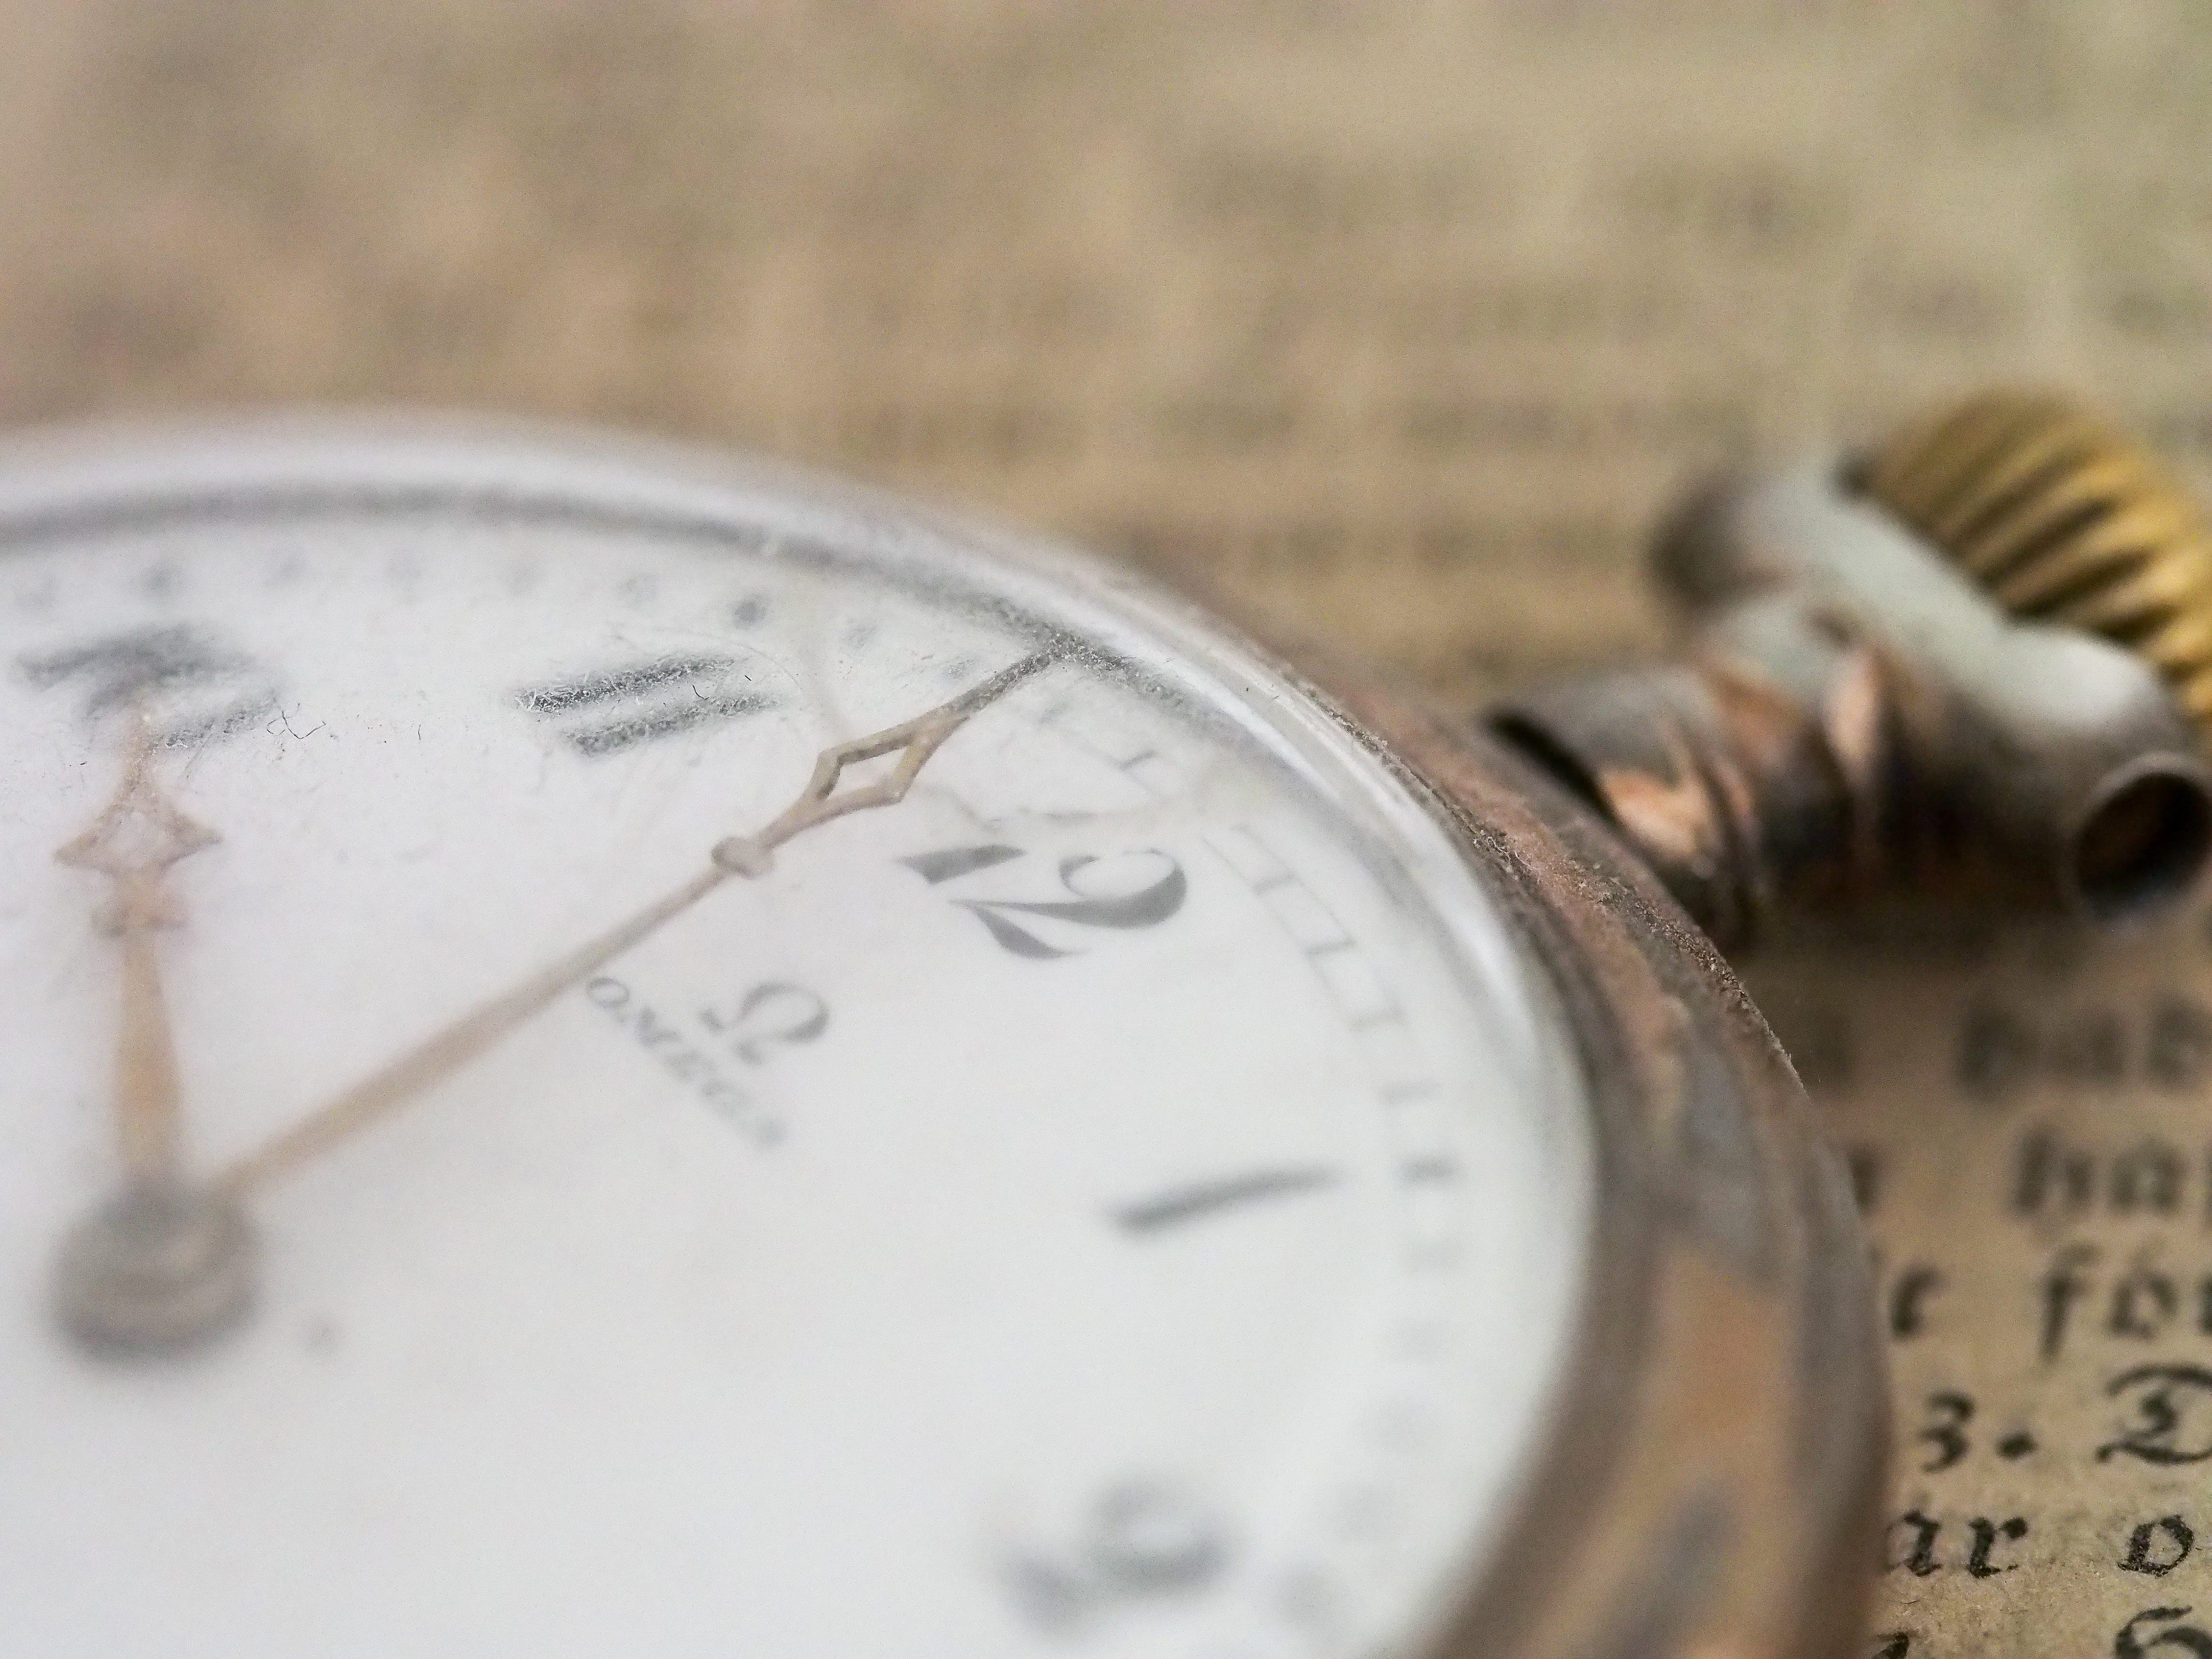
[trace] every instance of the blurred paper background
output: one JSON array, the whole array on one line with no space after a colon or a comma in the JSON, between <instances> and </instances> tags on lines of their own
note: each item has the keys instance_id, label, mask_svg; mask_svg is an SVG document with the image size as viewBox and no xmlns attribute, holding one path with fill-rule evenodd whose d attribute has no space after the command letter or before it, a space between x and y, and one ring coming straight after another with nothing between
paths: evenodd
<instances>
[{"instance_id":1,"label":"blurred paper background","mask_svg":"<svg viewBox=\"0 0 2212 1659\"><path fill-rule=\"evenodd\" d=\"M1997 0L1500 0L1486 5L1267 0L823 0L823 3L343 3L319 0L0 0L0 420L18 422L297 399L422 403L614 421L801 457L1166 563L1194 563L1278 615L1328 624L1444 693L1648 642L1656 625L1631 570L1638 532L1681 478L1730 453L1845 434L1987 376L2057 378L2093 393L2193 465L2212 446L2201 382L2212 351L2212 18L2185 3Z\"/></svg>"},{"instance_id":2,"label":"blurred paper background","mask_svg":"<svg viewBox=\"0 0 2212 1659\"><path fill-rule=\"evenodd\" d=\"M1856 434L1984 380L2060 381L2135 423L2202 486L2212 475L2212 11L2183 0L1496 0L1487 4L1253 0L624 1L0 0L0 424L308 402L428 404L611 422L760 449L856 473L1210 579L1281 622L1328 629L1446 697L1656 644L1662 628L1635 571L1642 532L1684 481L1727 459ZM2024 1233L2008 1206L2013 1135L2038 1121L2118 1146L2153 1130L2194 1144L2203 1095L2050 1067L2004 1109L1957 1101L1956 1008L1998 998L2026 1032L2118 1030L2158 998L2205 997L2201 921L2118 977L2069 979L2037 963L1981 981L1815 987L1814 1012L1867 1036L1860 1072L1823 1079L1832 1122L1896 1194L1872 1214L1885 1274L1952 1287L1925 1327L1894 1315L1901 1456L1875 1648L1887 1659L2124 1652L2212 1594L2212 1556L2143 1566L2141 1540L2191 1510L2202 1475L2091 1458L2108 1425L2101 1349L2053 1370L2033 1358L2039 1264L2085 1236L2113 1262L2200 1246L2126 1218L2100 1232ZM1978 1400L1974 1456L1945 1430Z\"/></svg>"}]
</instances>

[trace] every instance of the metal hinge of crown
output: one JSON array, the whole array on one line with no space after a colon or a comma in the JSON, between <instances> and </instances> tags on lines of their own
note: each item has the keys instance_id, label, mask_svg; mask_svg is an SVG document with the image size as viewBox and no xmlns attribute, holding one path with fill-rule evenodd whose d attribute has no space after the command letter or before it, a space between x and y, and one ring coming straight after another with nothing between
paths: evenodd
<instances>
[{"instance_id":1,"label":"metal hinge of crown","mask_svg":"<svg viewBox=\"0 0 2212 1659\"><path fill-rule=\"evenodd\" d=\"M1532 687L1491 713L1492 726L1599 809L1717 942L1737 951L1800 915L1857 920L1893 900L1922 919L1954 913L2001 920L2055 910L2107 924L2157 913L2185 896L2212 853L2212 535L2191 500L2149 458L2055 396L1996 392L1955 404L1856 458L1830 456L1717 480L1692 495L1654 539L1653 574L1687 626L1676 660Z\"/></svg>"},{"instance_id":2,"label":"metal hinge of crown","mask_svg":"<svg viewBox=\"0 0 2212 1659\"><path fill-rule=\"evenodd\" d=\"M2199 730L2212 733L2212 528L2190 496L2153 456L2058 395L2034 391L1996 391L1954 404L1905 427L1864 458L1856 481L1865 493L1956 562L2014 617L2077 627L2130 648L2152 662Z\"/></svg>"}]
</instances>

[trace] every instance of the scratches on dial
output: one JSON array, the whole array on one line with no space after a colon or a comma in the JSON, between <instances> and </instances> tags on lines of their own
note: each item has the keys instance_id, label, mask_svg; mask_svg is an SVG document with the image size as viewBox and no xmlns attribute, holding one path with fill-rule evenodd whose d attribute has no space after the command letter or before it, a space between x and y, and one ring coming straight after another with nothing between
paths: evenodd
<instances>
[{"instance_id":1,"label":"scratches on dial","mask_svg":"<svg viewBox=\"0 0 2212 1659\"><path fill-rule=\"evenodd\" d=\"M522 705L536 713L552 714L657 690L674 682L692 680L733 667L732 659L720 655L670 658L591 674L523 691L518 695Z\"/></svg>"},{"instance_id":2,"label":"scratches on dial","mask_svg":"<svg viewBox=\"0 0 2212 1659\"><path fill-rule=\"evenodd\" d=\"M737 720L777 706L775 695L744 683L737 660L718 654L668 656L580 674L523 690L515 695L520 708L556 726L562 739L579 755L595 758L710 725Z\"/></svg>"},{"instance_id":3,"label":"scratches on dial","mask_svg":"<svg viewBox=\"0 0 2212 1659\"><path fill-rule=\"evenodd\" d=\"M604 723L564 732L563 738L580 755L594 757L686 732L697 726L739 718L772 707L775 700L765 694L750 693L698 697L690 702L674 702Z\"/></svg>"},{"instance_id":4,"label":"scratches on dial","mask_svg":"<svg viewBox=\"0 0 2212 1659\"><path fill-rule=\"evenodd\" d=\"M1156 1235L1183 1224L1212 1218L1269 1200L1325 1191L1340 1184L1339 1172L1324 1166L1296 1166L1253 1171L1177 1188L1114 1209L1111 1218L1122 1231L1137 1236Z\"/></svg>"}]
</instances>

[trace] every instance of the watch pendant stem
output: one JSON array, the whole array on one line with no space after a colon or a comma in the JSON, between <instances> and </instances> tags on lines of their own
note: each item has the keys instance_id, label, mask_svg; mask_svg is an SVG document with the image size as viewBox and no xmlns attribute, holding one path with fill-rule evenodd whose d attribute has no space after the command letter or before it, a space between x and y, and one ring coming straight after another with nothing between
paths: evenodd
<instances>
[{"instance_id":1,"label":"watch pendant stem","mask_svg":"<svg viewBox=\"0 0 2212 1659\"><path fill-rule=\"evenodd\" d=\"M1492 714L1491 726L1597 810L1723 951L1738 951L1772 931L1778 912L1829 909L1853 891L1878 889L1899 817L1891 805L1904 791L1869 775L1902 761L1893 745L1826 729L1819 714L1729 665L1705 663L1657 665L1544 686ZM1882 713L1859 686L1837 700L1847 719L1876 725Z\"/></svg>"},{"instance_id":2,"label":"watch pendant stem","mask_svg":"<svg viewBox=\"0 0 2212 1659\"><path fill-rule=\"evenodd\" d=\"M1861 485L1865 464L1832 459L1764 479L1723 483L1692 500L1656 540L1655 574L1690 625L1680 661L1540 687L1491 712L1489 723L1601 811L1723 949L1743 950L1801 915L1861 914L1886 899L1996 916L2069 912L2106 925L2159 912L2191 890L2212 849L2212 783L2196 731L2152 661L2126 644L2064 622L2011 613L1938 545Z\"/></svg>"}]
</instances>

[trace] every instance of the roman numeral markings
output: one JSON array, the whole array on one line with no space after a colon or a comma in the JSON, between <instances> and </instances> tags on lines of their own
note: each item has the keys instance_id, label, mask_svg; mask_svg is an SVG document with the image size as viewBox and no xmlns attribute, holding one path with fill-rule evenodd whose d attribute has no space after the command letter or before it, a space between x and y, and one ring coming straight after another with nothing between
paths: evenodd
<instances>
[{"instance_id":1,"label":"roman numeral markings","mask_svg":"<svg viewBox=\"0 0 2212 1659\"><path fill-rule=\"evenodd\" d=\"M24 657L19 665L32 685L44 689L69 684L82 689L82 710L88 721L125 708L140 710L153 741L162 746L189 745L240 732L268 720L277 709L276 681L265 667L207 629L191 623L163 623L132 629Z\"/></svg>"},{"instance_id":2,"label":"roman numeral markings","mask_svg":"<svg viewBox=\"0 0 2212 1659\"><path fill-rule=\"evenodd\" d=\"M737 659L717 654L669 656L587 673L520 690L515 699L522 708L554 726L562 741L579 755L596 758L700 728L739 719L777 706L775 694L752 685Z\"/></svg>"}]
</instances>

